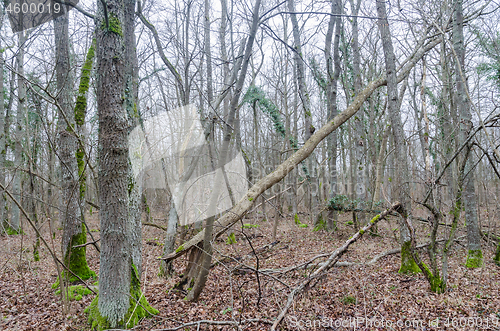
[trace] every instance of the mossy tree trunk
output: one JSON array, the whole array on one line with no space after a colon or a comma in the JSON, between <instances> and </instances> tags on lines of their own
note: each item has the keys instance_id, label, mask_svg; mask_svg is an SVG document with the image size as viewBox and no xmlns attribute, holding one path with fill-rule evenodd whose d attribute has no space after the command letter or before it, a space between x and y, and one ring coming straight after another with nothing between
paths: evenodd
<instances>
[{"instance_id":1,"label":"mossy tree trunk","mask_svg":"<svg viewBox=\"0 0 500 331\"><path fill-rule=\"evenodd\" d=\"M79 177L77 158L77 139L75 135L75 124L73 108L72 92L73 80L70 70L68 19L67 13L54 20L56 52L56 72L57 86L59 93L57 102L60 106L59 113L58 136L58 154L61 165L61 219L63 228L62 249L65 265L72 271L84 280L96 275L89 269L86 259L86 247L72 247L86 243L86 229L82 226L80 198ZM76 277L67 275L70 282L78 281Z\"/></svg>"},{"instance_id":2,"label":"mossy tree trunk","mask_svg":"<svg viewBox=\"0 0 500 331\"><path fill-rule=\"evenodd\" d=\"M398 99L395 55L391 38L385 3L381 0L377 0L376 4L378 16L378 25L382 40L387 78L387 96L388 100L387 104L388 112L390 118L395 148L396 178L396 192L395 196L400 200L406 213L411 213L411 202L409 194L409 180L407 151L403 126L398 107ZM404 221L409 215L402 215L399 222L400 232L401 254L401 260L400 273L411 273L418 272L419 268L415 263L410 250L411 240L409 230Z\"/></svg>"}]
</instances>

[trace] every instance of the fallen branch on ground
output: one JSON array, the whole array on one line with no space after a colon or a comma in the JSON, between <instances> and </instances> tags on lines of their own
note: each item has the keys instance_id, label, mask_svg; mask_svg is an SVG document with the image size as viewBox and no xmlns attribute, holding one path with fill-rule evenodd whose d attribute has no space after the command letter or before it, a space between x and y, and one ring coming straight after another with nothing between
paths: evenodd
<instances>
[{"instance_id":1,"label":"fallen branch on ground","mask_svg":"<svg viewBox=\"0 0 500 331\"><path fill-rule=\"evenodd\" d=\"M389 215L393 211L401 207L400 202L395 202L391 207L382 213L374 217L369 223L350 238L340 247L334 251L323 265L311 274L308 278L303 281L288 295L288 299L284 307L271 327L271 331L275 331L278 326L283 319L294 300L295 296L304 290L311 281L321 276L337 263L338 259L345 253L350 245L356 241L367 231L380 221Z\"/></svg>"}]
</instances>

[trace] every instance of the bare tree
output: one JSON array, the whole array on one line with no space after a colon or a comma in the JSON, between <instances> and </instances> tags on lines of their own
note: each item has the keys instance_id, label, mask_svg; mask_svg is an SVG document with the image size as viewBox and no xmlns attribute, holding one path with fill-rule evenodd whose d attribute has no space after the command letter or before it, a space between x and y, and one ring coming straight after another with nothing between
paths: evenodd
<instances>
[{"instance_id":1,"label":"bare tree","mask_svg":"<svg viewBox=\"0 0 500 331\"><path fill-rule=\"evenodd\" d=\"M386 10L385 2L381 0L377 0L376 3L378 18L378 22L383 46L387 79L387 92L388 104L387 102L388 113L390 117L395 149L396 181L396 195L403 206L403 210L407 213L411 211L411 204L409 188L409 180L408 163L406 147L406 143L401 116L398 109L397 75L395 58ZM409 216L403 214L399 221L400 232L401 256L401 265L399 271L401 273L411 273L420 271L413 258L410 251L411 241L409 230L404 220Z\"/></svg>"}]
</instances>

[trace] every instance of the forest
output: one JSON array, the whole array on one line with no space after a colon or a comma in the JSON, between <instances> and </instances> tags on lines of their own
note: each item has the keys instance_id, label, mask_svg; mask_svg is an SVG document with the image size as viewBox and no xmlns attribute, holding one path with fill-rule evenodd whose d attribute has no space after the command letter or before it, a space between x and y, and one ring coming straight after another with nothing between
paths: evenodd
<instances>
[{"instance_id":1,"label":"forest","mask_svg":"<svg viewBox=\"0 0 500 331\"><path fill-rule=\"evenodd\" d=\"M0 330L500 330L500 3L496 0L245 0L2 0L0 9Z\"/></svg>"}]
</instances>

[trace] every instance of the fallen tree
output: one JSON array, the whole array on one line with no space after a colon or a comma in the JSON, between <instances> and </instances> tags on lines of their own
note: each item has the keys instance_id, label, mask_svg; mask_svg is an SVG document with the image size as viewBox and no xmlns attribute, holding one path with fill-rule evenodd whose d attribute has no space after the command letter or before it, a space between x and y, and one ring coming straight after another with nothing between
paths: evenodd
<instances>
[{"instance_id":1,"label":"fallen tree","mask_svg":"<svg viewBox=\"0 0 500 331\"><path fill-rule=\"evenodd\" d=\"M230 210L223 215L215 224L221 229L215 234L215 239L221 235L248 212L256 199L264 192L275 184L279 182L301 162L311 154L319 143L340 126L355 114L376 89L387 84L386 77L382 77L371 82L358 94L350 105L341 113L336 116L313 134L304 144L304 146L297 151L277 167L276 170L261 179L250 188L242 199ZM429 38L428 36L424 36L418 43L414 51L407 59L402 62L403 65L399 68L397 79L398 83L404 80L410 71L421 58L426 53L437 45L442 41L442 37ZM174 252L160 259L168 261L178 258L203 242L205 231L204 229L177 248Z\"/></svg>"}]
</instances>

